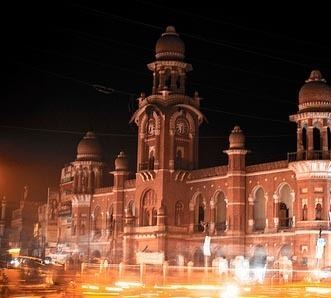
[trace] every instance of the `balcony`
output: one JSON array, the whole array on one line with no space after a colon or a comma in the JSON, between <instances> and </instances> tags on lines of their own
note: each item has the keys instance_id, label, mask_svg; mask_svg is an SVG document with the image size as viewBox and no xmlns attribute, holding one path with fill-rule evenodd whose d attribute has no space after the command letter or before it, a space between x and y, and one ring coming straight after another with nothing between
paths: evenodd
<instances>
[{"instance_id":1,"label":"balcony","mask_svg":"<svg viewBox=\"0 0 331 298\"><path fill-rule=\"evenodd\" d=\"M288 161L291 162L307 160L323 160L330 159L331 153L331 151L313 150L309 151L293 152L288 153Z\"/></svg>"},{"instance_id":2,"label":"balcony","mask_svg":"<svg viewBox=\"0 0 331 298\"><path fill-rule=\"evenodd\" d=\"M285 229L291 229L293 226L293 218L291 217L287 217L289 218L279 218L279 228L280 230Z\"/></svg>"},{"instance_id":3,"label":"balcony","mask_svg":"<svg viewBox=\"0 0 331 298\"><path fill-rule=\"evenodd\" d=\"M215 223L215 230L218 232L224 232L226 229L226 223L224 220L223 222L219 222Z\"/></svg>"},{"instance_id":4,"label":"balcony","mask_svg":"<svg viewBox=\"0 0 331 298\"><path fill-rule=\"evenodd\" d=\"M154 170L154 164L149 162L145 162L143 163L139 163L138 171L150 171Z\"/></svg>"}]
</instances>

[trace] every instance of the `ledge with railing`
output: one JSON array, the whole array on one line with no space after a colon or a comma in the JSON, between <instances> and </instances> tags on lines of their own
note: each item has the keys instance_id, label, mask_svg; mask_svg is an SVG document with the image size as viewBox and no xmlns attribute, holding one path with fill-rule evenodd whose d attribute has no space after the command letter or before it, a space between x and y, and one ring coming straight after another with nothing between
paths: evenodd
<instances>
[{"instance_id":1,"label":"ledge with railing","mask_svg":"<svg viewBox=\"0 0 331 298\"><path fill-rule=\"evenodd\" d=\"M306 160L321 160L330 159L331 153L331 151L329 150L323 150L325 151L319 150L310 150L306 151L290 152L288 154L288 161L291 162Z\"/></svg>"}]
</instances>

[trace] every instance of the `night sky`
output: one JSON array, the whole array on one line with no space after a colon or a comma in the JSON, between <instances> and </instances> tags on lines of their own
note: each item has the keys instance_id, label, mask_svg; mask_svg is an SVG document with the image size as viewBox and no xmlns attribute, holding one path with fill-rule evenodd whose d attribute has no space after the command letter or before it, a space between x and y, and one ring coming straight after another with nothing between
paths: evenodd
<instances>
[{"instance_id":1,"label":"night sky","mask_svg":"<svg viewBox=\"0 0 331 298\"><path fill-rule=\"evenodd\" d=\"M87 130L93 130L100 134L100 141L104 149L104 158L112 171L114 159L121 149L128 153L133 172L136 160L136 127L128 122L136 107L136 98L143 90L149 95L152 85L152 75L145 65L154 60L154 45L167 25L174 25L186 45L186 61L193 65L194 70L189 76L189 95L197 90L202 98L201 109L208 119L200 128L200 167L214 166L226 163L226 156L221 152L228 147L228 136L234 125L239 124L247 136L247 148L252 151L248 157L248 162L253 163L286 159L287 153L295 150L296 126L288 121L288 116L296 112L298 91L312 69L319 68L327 80L331 82L330 25L328 10L316 3L290 10L281 2L268 2L257 9L234 2L234 7L215 8L215 1L190 1L186 5L173 1L122 1L94 2L75 2L45 1L41 4L28 4L24 7L16 3L3 9L3 26L2 47L6 50L2 55L3 64L4 86L1 90L0 129L0 194L5 195L12 206L17 204L25 184L29 185L31 199L45 201L48 186L55 186L59 183L60 169L75 158L77 144ZM102 93L94 88L95 83L115 90L109 94Z\"/></svg>"}]
</instances>

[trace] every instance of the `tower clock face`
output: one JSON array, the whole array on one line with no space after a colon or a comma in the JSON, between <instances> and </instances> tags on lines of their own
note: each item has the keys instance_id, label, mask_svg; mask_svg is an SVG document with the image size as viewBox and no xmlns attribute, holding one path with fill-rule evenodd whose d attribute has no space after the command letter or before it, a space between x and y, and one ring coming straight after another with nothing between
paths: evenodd
<instances>
[{"instance_id":1,"label":"tower clock face","mask_svg":"<svg viewBox=\"0 0 331 298\"><path fill-rule=\"evenodd\" d=\"M181 135L186 135L188 132L188 125L186 120L181 118L176 121L176 127L175 125L176 130L176 134Z\"/></svg>"}]
</instances>

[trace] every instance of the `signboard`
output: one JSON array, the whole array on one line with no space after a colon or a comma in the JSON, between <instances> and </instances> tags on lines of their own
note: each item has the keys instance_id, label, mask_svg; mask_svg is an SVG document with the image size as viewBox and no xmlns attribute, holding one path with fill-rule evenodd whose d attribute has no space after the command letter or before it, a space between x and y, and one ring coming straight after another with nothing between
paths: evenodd
<instances>
[{"instance_id":1,"label":"signboard","mask_svg":"<svg viewBox=\"0 0 331 298\"><path fill-rule=\"evenodd\" d=\"M164 263L164 252L136 252L136 260L137 264L142 264L140 263L149 264L160 265Z\"/></svg>"},{"instance_id":2,"label":"signboard","mask_svg":"<svg viewBox=\"0 0 331 298\"><path fill-rule=\"evenodd\" d=\"M203 248L203 252L204 256L211 256L211 252L210 245L211 237L209 236L205 236L205 238Z\"/></svg>"},{"instance_id":3,"label":"signboard","mask_svg":"<svg viewBox=\"0 0 331 298\"><path fill-rule=\"evenodd\" d=\"M59 201L59 195L57 190L53 190L49 188L48 191L47 213L48 217L48 223L51 224L56 224L57 222L58 209Z\"/></svg>"},{"instance_id":4,"label":"signboard","mask_svg":"<svg viewBox=\"0 0 331 298\"><path fill-rule=\"evenodd\" d=\"M59 210L59 216L71 216L72 209L72 205L71 201L65 201L67 202L62 202L60 207Z\"/></svg>"}]
</instances>

